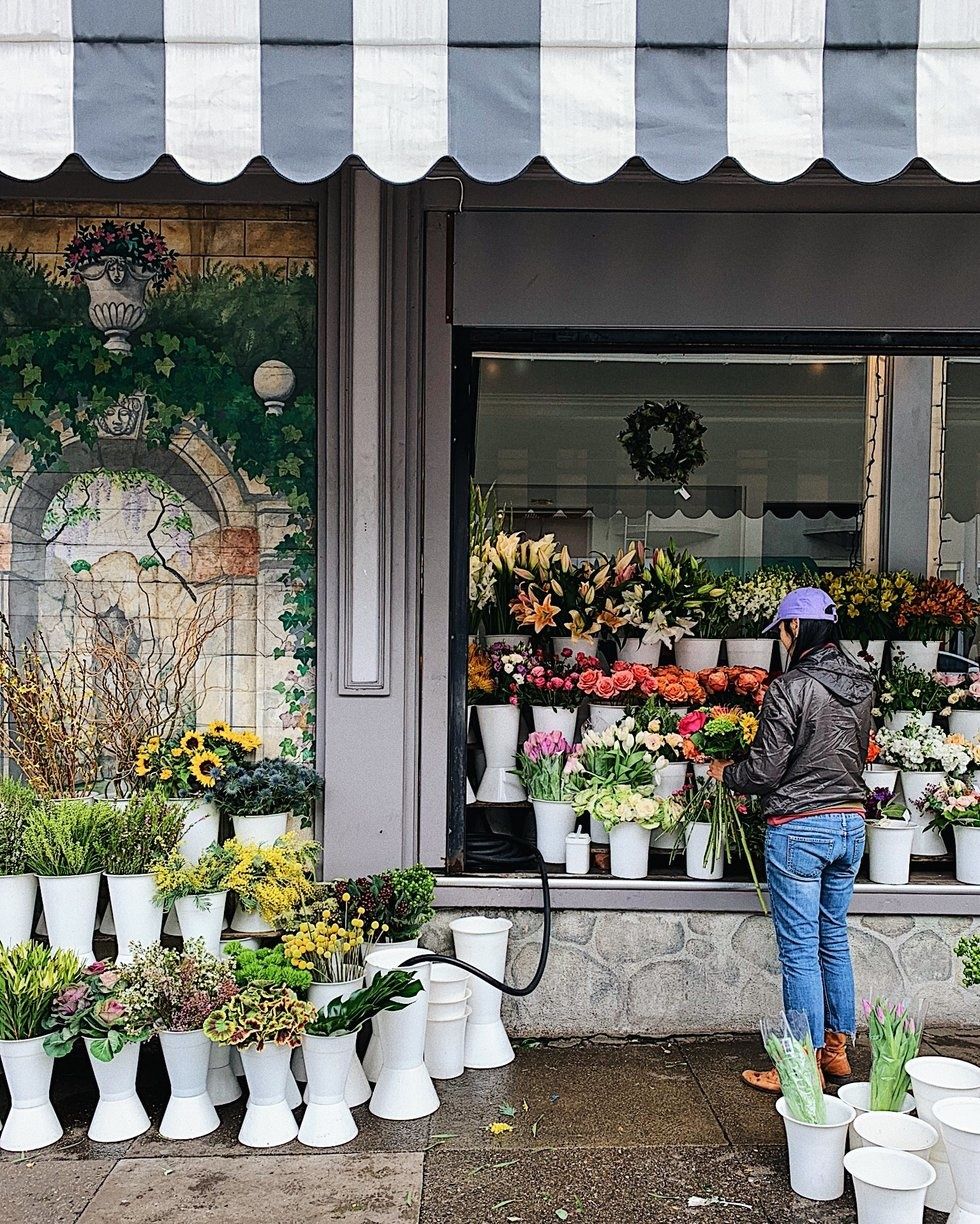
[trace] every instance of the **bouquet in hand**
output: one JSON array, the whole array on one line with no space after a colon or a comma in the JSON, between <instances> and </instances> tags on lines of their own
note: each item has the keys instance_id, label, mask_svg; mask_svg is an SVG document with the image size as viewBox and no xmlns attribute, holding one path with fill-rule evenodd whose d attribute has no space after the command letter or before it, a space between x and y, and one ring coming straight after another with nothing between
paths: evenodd
<instances>
[{"instance_id":1,"label":"bouquet in hand","mask_svg":"<svg viewBox=\"0 0 980 1224\"><path fill-rule=\"evenodd\" d=\"M905 999L893 1005L885 998L879 997L873 1001L867 998L863 1000L863 1012L868 1024L872 1058L870 1085L870 1107L872 1111L901 1111L910 1088L910 1080L905 1068L907 1062L918 1055L922 1036L923 1022L921 1006L913 1010Z\"/></svg>"}]
</instances>

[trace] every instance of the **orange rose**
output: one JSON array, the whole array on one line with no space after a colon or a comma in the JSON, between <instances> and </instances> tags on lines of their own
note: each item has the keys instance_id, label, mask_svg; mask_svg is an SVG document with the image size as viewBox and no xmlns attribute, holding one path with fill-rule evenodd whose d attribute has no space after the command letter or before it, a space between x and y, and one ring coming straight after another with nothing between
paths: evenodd
<instances>
[{"instance_id":1,"label":"orange rose","mask_svg":"<svg viewBox=\"0 0 980 1224\"><path fill-rule=\"evenodd\" d=\"M623 693L631 691L636 685L636 681L632 672L628 670L621 670L615 672L611 677L612 683L616 691Z\"/></svg>"},{"instance_id":2,"label":"orange rose","mask_svg":"<svg viewBox=\"0 0 980 1224\"><path fill-rule=\"evenodd\" d=\"M601 674L595 684L594 691L595 696L601 699L608 699L614 696L618 691L611 677Z\"/></svg>"}]
</instances>

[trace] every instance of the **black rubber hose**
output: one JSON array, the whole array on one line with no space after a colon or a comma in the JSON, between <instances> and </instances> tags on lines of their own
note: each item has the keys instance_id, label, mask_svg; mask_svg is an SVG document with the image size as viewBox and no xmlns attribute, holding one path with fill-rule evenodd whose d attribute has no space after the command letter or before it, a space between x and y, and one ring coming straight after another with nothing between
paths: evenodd
<instances>
[{"instance_id":1,"label":"black rubber hose","mask_svg":"<svg viewBox=\"0 0 980 1224\"><path fill-rule=\"evenodd\" d=\"M537 968L528 984L523 987L514 987L498 981L484 971L450 956L434 953L423 953L404 962L399 968L406 968L427 963L444 963L463 969L495 988L512 997L524 997L531 994L541 982L547 963L550 947L552 923L552 914L549 882L544 860L534 845L520 838L506 834L498 834L500 840L525 846L536 860L541 883L543 924L542 929L542 941ZM467 857L470 862L483 856L470 853Z\"/></svg>"}]
</instances>

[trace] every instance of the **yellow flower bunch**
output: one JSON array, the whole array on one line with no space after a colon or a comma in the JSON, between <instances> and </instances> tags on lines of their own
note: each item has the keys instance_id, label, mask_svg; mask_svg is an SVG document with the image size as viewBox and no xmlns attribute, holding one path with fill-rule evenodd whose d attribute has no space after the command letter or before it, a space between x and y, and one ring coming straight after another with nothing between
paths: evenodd
<instances>
[{"instance_id":1,"label":"yellow flower bunch","mask_svg":"<svg viewBox=\"0 0 980 1224\"><path fill-rule=\"evenodd\" d=\"M184 796L209 793L227 764L241 763L261 745L261 739L252 731L235 731L224 721L214 720L205 730L187 729L178 736L165 741L158 735L150 736L138 751L134 767L134 776L144 785L161 787L169 796Z\"/></svg>"},{"instance_id":2,"label":"yellow flower bunch","mask_svg":"<svg viewBox=\"0 0 980 1224\"><path fill-rule=\"evenodd\" d=\"M914 577L906 571L878 572L857 568L841 573L826 573L821 583L837 607L842 636L865 640L886 639L892 636L902 604L914 594L917 586Z\"/></svg>"},{"instance_id":3,"label":"yellow flower bunch","mask_svg":"<svg viewBox=\"0 0 980 1224\"><path fill-rule=\"evenodd\" d=\"M744 712L738 718L738 724L742 728L746 745L749 745L754 742L759 728L759 720L755 715L749 712Z\"/></svg>"},{"instance_id":4,"label":"yellow flower bunch","mask_svg":"<svg viewBox=\"0 0 980 1224\"><path fill-rule=\"evenodd\" d=\"M244 910L251 913L258 912L274 926L283 916L300 908L313 891L312 877L321 847L315 842L301 841L295 833L287 833L270 846L262 846L233 839L226 841L223 848L231 855L232 865L226 877L227 887L235 891Z\"/></svg>"},{"instance_id":5,"label":"yellow flower bunch","mask_svg":"<svg viewBox=\"0 0 980 1224\"><path fill-rule=\"evenodd\" d=\"M364 940L364 907L358 907L353 917L348 916L347 904L351 895L344 893L344 913L339 915L337 903L326 906L316 922L302 922L296 931L282 936L286 958L293 967L311 972L317 981L330 982L354 981L363 975L362 947Z\"/></svg>"}]
</instances>

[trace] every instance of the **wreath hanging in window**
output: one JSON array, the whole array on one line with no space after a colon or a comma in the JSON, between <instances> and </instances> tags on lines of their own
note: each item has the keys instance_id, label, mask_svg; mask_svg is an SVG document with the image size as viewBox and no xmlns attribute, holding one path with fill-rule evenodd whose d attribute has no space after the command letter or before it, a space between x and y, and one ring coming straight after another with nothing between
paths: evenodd
<instances>
[{"instance_id":1,"label":"wreath hanging in window","mask_svg":"<svg viewBox=\"0 0 980 1224\"><path fill-rule=\"evenodd\" d=\"M685 486L693 470L705 463L707 455L701 439L706 431L701 416L682 403L671 400L666 402L646 401L625 418L626 427L618 434L618 439L626 451L637 481L645 480ZM660 429L670 434L674 443L669 449L658 451L654 449L652 434Z\"/></svg>"}]
</instances>

